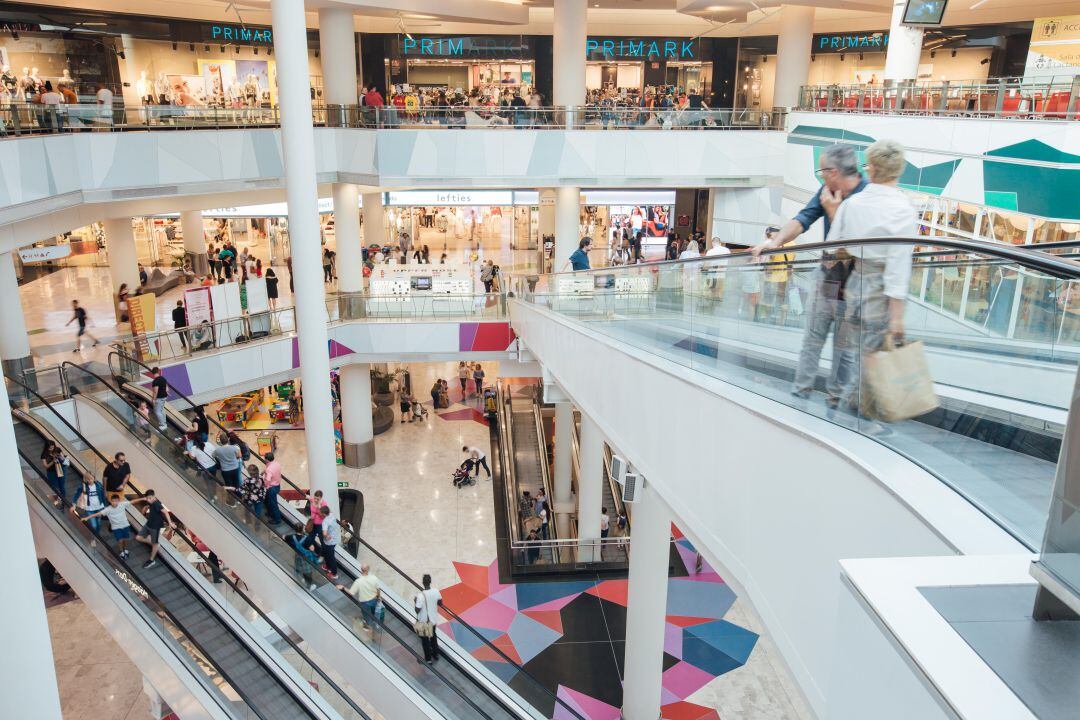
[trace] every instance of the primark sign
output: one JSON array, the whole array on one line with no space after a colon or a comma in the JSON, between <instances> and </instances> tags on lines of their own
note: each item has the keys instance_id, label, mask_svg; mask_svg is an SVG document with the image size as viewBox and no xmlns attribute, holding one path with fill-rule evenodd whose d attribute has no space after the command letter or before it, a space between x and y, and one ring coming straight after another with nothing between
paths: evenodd
<instances>
[{"instance_id":1,"label":"primark sign","mask_svg":"<svg viewBox=\"0 0 1080 720\"><path fill-rule=\"evenodd\" d=\"M812 53L877 52L885 52L888 46L889 34L886 30L876 32L832 33L813 35Z\"/></svg>"},{"instance_id":2,"label":"primark sign","mask_svg":"<svg viewBox=\"0 0 1080 720\"><path fill-rule=\"evenodd\" d=\"M673 38L643 38L609 37L595 38L589 37L586 42L586 55L588 60L681 60L692 61L698 59L699 42L695 39Z\"/></svg>"}]
</instances>

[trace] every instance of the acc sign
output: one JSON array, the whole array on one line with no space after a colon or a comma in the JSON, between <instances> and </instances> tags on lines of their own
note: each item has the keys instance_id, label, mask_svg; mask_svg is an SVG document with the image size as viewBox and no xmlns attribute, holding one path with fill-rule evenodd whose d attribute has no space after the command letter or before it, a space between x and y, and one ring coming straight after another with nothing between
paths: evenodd
<instances>
[{"instance_id":1,"label":"acc sign","mask_svg":"<svg viewBox=\"0 0 1080 720\"><path fill-rule=\"evenodd\" d=\"M42 262L64 258L71 254L71 247L68 243L59 245L44 247L36 247L21 249L19 251L20 260L24 263L29 263Z\"/></svg>"}]
</instances>

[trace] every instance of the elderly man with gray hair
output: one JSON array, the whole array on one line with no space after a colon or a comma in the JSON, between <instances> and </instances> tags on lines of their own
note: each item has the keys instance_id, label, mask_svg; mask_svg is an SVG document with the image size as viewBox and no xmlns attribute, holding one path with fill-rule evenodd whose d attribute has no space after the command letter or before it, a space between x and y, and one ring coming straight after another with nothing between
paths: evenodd
<instances>
[{"instance_id":1,"label":"elderly man with gray hair","mask_svg":"<svg viewBox=\"0 0 1080 720\"><path fill-rule=\"evenodd\" d=\"M888 335L902 342L904 331L904 313L911 273L913 246L908 244L874 244L851 249L853 266L845 287L847 301L844 321L852 340L844 350L843 366L849 369L842 394L845 406L853 409L858 399L854 397L860 376L863 356L880 350ZM826 242L832 242L871 237L911 238L917 236L917 212L909 197L896 186L906 166L904 149L897 141L884 139L874 143L865 151L870 182L863 192L843 203L835 215Z\"/></svg>"},{"instance_id":2,"label":"elderly man with gray hair","mask_svg":"<svg viewBox=\"0 0 1080 720\"><path fill-rule=\"evenodd\" d=\"M375 621L375 613L381 594L381 583L378 577L370 571L370 566L366 563L360 565L360 574L347 590L343 585L336 585L337 589L348 592L360 603L363 629L368 630Z\"/></svg>"},{"instance_id":3,"label":"elderly man with gray hair","mask_svg":"<svg viewBox=\"0 0 1080 720\"><path fill-rule=\"evenodd\" d=\"M800 352L791 394L807 399L815 385L821 352L831 330L834 335L831 371L826 383L827 402L831 408L838 404L846 383L843 372L840 325L845 313L844 290L851 267L847 254L842 251L835 253L823 253L819 267L814 271L807 308L803 344ZM773 236L750 250L756 258L763 250L781 247L793 241L821 218L824 222L824 237L828 236L837 210L845 200L861 192L868 184L859 171L857 156L851 146L837 144L828 147L822 152L816 174L822 181L822 186L802 210Z\"/></svg>"}]
</instances>

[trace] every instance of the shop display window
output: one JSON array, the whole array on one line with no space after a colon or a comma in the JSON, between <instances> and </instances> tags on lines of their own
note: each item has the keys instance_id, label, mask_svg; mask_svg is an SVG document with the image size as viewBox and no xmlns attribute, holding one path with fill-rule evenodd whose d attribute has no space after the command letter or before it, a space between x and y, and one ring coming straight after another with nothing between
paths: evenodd
<instances>
[{"instance_id":1,"label":"shop display window","mask_svg":"<svg viewBox=\"0 0 1080 720\"><path fill-rule=\"evenodd\" d=\"M112 38L97 40L71 38L66 34L23 32L0 37L0 84L11 102L31 102L34 96L43 90L45 81L49 81L58 92L68 97L68 102L91 102L100 86L104 85L117 93L120 88L118 64Z\"/></svg>"}]
</instances>

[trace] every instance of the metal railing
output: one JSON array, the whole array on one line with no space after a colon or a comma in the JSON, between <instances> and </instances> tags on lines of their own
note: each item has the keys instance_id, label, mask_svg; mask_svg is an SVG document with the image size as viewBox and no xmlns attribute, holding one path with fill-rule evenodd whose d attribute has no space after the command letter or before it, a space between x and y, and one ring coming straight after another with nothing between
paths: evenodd
<instances>
[{"instance_id":1,"label":"metal railing","mask_svg":"<svg viewBox=\"0 0 1080 720\"><path fill-rule=\"evenodd\" d=\"M313 124L322 127L380 129L532 129L593 130L614 129L697 130L783 129L784 113L760 110L721 108L649 108L620 105L596 105L553 107L523 107L478 105L422 106L414 108L401 108L391 105L375 107L348 105L314 107L312 113ZM214 130L280 126L280 108L224 108L169 105L115 106L107 107L90 103L50 105L26 103L0 105L0 138L96 131L107 132L161 130Z\"/></svg>"},{"instance_id":2,"label":"metal railing","mask_svg":"<svg viewBox=\"0 0 1080 720\"><path fill-rule=\"evenodd\" d=\"M854 113L1050 120L1080 119L1080 75L1042 80L1002 79L996 82L961 81L909 82L888 86L873 84L821 85L801 87L799 110Z\"/></svg>"},{"instance_id":3,"label":"metal railing","mask_svg":"<svg viewBox=\"0 0 1080 720\"><path fill-rule=\"evenodd\" d=\"M129 336L118 339L113 346L127 355L162 362L186 359L200 354L290 334L296 330L295 307L287 306L275 309L249 313L233 318L204 322L184 328ZM353 321L417 321L494 320L507 318L505 296L500 293L485 293L465 295L431 295L381 296L364 293L342 293L326 297L326 320L332 324Z\"/></svg>"}]
</instances>

